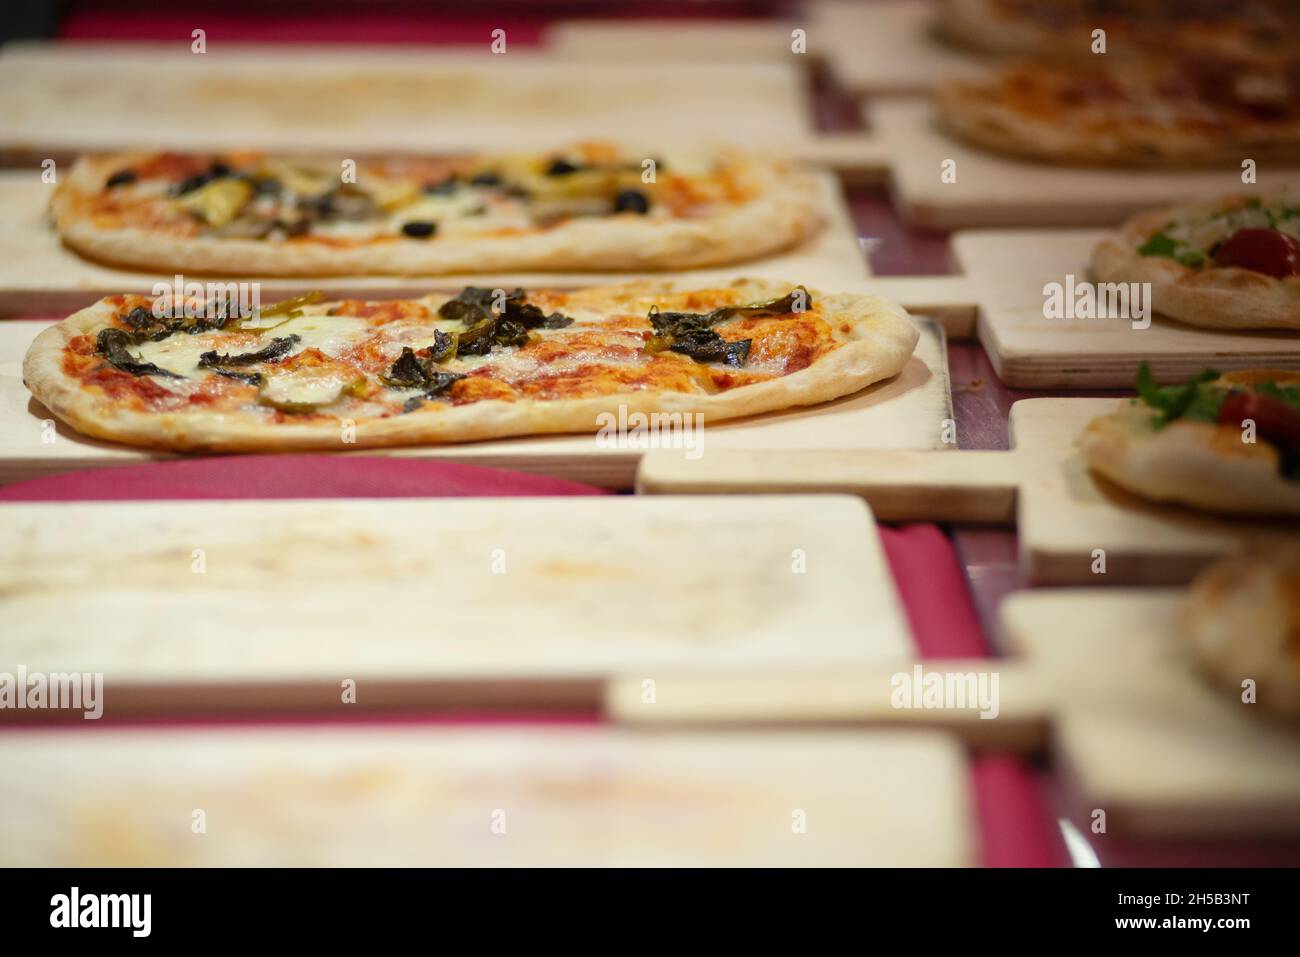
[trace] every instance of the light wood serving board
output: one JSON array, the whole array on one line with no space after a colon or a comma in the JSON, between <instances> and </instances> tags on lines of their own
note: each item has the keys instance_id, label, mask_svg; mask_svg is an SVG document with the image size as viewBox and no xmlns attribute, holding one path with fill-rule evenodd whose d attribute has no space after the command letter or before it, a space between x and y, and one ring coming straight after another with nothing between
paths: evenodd
<instances>
[{"instance_id":1,"label":"light wood serving board","mask_svg":"<svg viewBox=\"0 0 1300 957\"><path fill-rule=\"evenodd\" d=\"M400 706L597 707L602 680L614 673L786 673L908 660L914 653L869 510L853 497L651 498L621 496L565 499L419 499L7 504L0 507L0 672L103 673L105 712L309 709L336 712ZM81 712L0 710L0 721L58 719L82 724ZM355 681L355 703L343 701L343 682Z\"/></svg>"},{"instance_id":2,"label":"light wood serving board","mask_svg":"<svg viewBox=\"0 0 1300 957\"><path fill-rule=\"evenodd\" d=\"M586 138L610 138L642 143L727 140L754 144L788 143L812 136L803 71L794 63L676 63L671 71L646 63L576 63L508 45L505 54L492 54L487 29L480 49L452 52L416 47L330 47L209 44L206 54L192 54L188 36L172 44L12 44L0 56L0 156L27 164L92 150L229 148L233 137L246 149L340 152L352 158L379 153L535 147ZM701 91L707 92L708 109L683 108L701 102Z\"/></svg>"},{"instance_id":3,"label":"light wood serving board","mask_svg":"<svg viewBox=\"0 0 1300 957\"><path fill-rule=\"evenodd\" d=\"M965 144L936 128L926 99L876 100L864 107L864 119L872 131L856 145L859 167L887 170L898 214L912 223L937 229L1021 226L1045 227L1114 225L1138 211L1184 200L1243 191L1239 164L1216 170L1145 170L1055 166L1003 156ZM1260 164L1256 189L1300 188L1300 167L1281 168ZM944 183L940 174L945 160L954 160L956 182ZM840 149L847 156L856 152L850 145Z\"/></svg>"},{"instance_id":4,"label":"light wood serving board","mask_svg":"<svg viewBox=\"0 0 1300 957\"><path fill-rule=\"evenodd\" d=\"M978 707L895 708L893 678L909 671L886 667L783 679L735 675L729 680L695 674L659 679L652 703L645 700L635 675L611 682L606 692L606 713L622 724L648 729L859 728L941 728L973 746L1049 753L1065 774L1081 827L1091 827L1096 808L1105 811L1107 832L1150 838L1254 838L1300 836L1300 730L1275 723L1221 692L1198 674L1182 646L1176 617L1183 590L1114 588L1099 592L1071 589L1024 592L1006 599L1000 610L1008 659L923 661L923 675L998 677L996 718L982 719ZM1090 840L1103 843L1107 837L1089 832Z\"/></svg>"},{"instance_id":5,"label":"light wood serving board","mask_svg":"<svg viewBox=\"0 0 1300 957\"><path fill-rule=\"evenodd\" d=\"M1183 382L1210 366L1224 371L1258 366L1300 368L1300 332L1251 330L1235 333L1198 328L1153 315L1149 328L1139 329L1126 319L1045 318L1045 284L1090 283L1089 261L1093 247L1105 231L982 230L957 233L952 238L952 256L960 274L940 277L882 277L870 279L863 287L942 320L950 336L961 338L977 336L1001 380L1011 387L1035 389L1133 388L1140 362L1147 361L1159 382Z\"/></svg>"},{"instance_id":6,"label":"light wood serving board","mask_svg":"<svg viewBox=\"0 0 1300 957\"><path fill-rule=\"evenodd\" d=\"M1176 620L1183 592L1175 589L1108 589L1104 594L1057 589L1014 595L1002 605L1001 616L1010 650L1026 657L1044 671L1060 690L1054 750L1073 783L1081 819L1089 824L1092 809L1105 810L1108 828L1155 836L1300 835L1300 729L1276 723L1207 682L1196 670Z\"/></svg>"},{"instance_id":7,"label":"light wood serving board","mask_svg":"<svg viewBox=\"0 0 1300 957\"><path fill-rule=\"evenodd\" d=\"M156 282L174 277L100 264L64 247L48 220L47 208L53 185L41 183L38 171L0 172L0 308L0 317L56 316L71 313L107 295L129 292L149 294ZM825 226L815 237L792 249L768 257L718 268L678 271L667 275L703 286L744 276L801 282L812 288L836 290L871 273L839 185L833 174L820 172ZM397 298L473 284L478 286L577 287L644 279L647 273L589 272L508 273L419 277L259 278L262 300L267 303L319 289L334 297ZM187 280L201 274L186 273Z\"/></svg>"},{"instance_id":8,"label":"light wood serving board","mask_svg":"<svg viewBox=\"0 0 1300 957\"><path fill-rule=\"evenodd\" d=\"M576 66L589 62L630 62L655 64L667 61L717 63L754 63L789 62L801 67L819 56L818 44L809 35L806 53L797 55L792 48L794 30L802 28L806 34L810 23L797 21L764 19L655 20L577 19L559 21L545 31L546 50L553 56Z\"/></svg>"},{"instance_id":9,"label":"light wood serving board","mask_svg":"<svg viewBox=\"0 0 1300 957\"><path fill-rule=\"evenodd\" d=\"M433 730L374 728L346 729L0 733L7 785L0 793L0 866L969 866L976 862L974 819L961 749L942 736L917 733L846 733L718 735L641 734L609 728ZM196 811L203 812L203 833L195 833Z\"/></svg>"},{"instance_id":10,"label":"light wood serving board","mask_svg":"<svg viewBox=\"0 0 1300 957\"><path fill-rule=\"evenodd\" d=\"M715 449L784 449L942 448L943 423L952 417L945 344L941 328L929 320L917 320L922 333L916 352L898 376L850 396L825 404L714 424L694 433L695 447L678 449L676 454L708 456ZM12 320L0 324L0 483L88 468L141 464L175 456L86 438L56 420L31 395L21 379L22 361L32 340L48 323ZM631 488L643 448L601 447L593 435L540 436L443 446L422 446L337 453L431 457L470 464L523 470L620 489Z\"/></svg>"},{"instance_id":11,"label":"light wood serving board","mask_svg":"<svg viewBox=\"0 0 1300 957\"><path fill-rule=\"evenodd\" d=\"M1039 398L1015 402L1010 413L1011 451L791 453L775 456L752 452L719 451L692 461L652 452L642 460L637 489L647 493L850 493L864 496L880 520L929 520L1017 525L1022 571L1030 581L1051 584L1185 583L1208 561L1250 540L1300 535L1300 523L1285 520L1235 521L1143 501L1091 475L1074 445L1088 421L1128 400ZM1093 572L1097 549L1105 553L1105 574Z\"/></svg>"},{"instance_id":12,"label":"light wood serving board","mask_svg":"<svg viewBox=\"0 0 1300 957\"><path fill-rule=\"evenodd\" d=\"M972 78L987 70L994 60L939 40L932 29L937 16L934 6L925 0L876 0L864 3L841 0L819 0L811 5L810 48L825 58L836 81L848 91L864 95L924 93L943 80Z\"/></svg>"}]
</instances>

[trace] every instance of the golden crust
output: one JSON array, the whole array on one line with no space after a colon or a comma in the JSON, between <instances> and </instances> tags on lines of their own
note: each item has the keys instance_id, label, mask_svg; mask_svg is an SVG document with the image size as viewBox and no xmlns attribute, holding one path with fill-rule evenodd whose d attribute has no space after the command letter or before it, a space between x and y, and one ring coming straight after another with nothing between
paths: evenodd
<instances>
[{"instance_id":1,"label":"golden crust","mask_svg":"<svg viewBox=\"0 0 1300 957\"><path fill-rule=\"evenodd\" d=\"M38 334L24 361L23 376L30 391L54 414L85 435L141 446L181 451L242 452L324 450L461 442L534 434L599 432L601 413L702 413L707 423L829 401L897 374L911 355L920 334L901 307L887 300L856 294L822 295L813 291L813 299L839 345L797 372L711 394L687 393L664 390L635 390L581 398L485 400L459 405L432 403L412 414L356 420L346 442L338 420L268 422L264 416L226 412L153 412L134 409L85 387L62 369L65 346L74 338L105 327L115 313L114 306L104 299ZM606 287L581 293L587 306L603 300L613 304L626 297L684 293L690 284L650 282ZM745 302L788 294L790 284L745 280L732 285ZM447 297L429 297L421 301L434 307Z\"/></svg>"},{"instance_id":2,"label":"golden crust","mask_svg":"<svg viewBox=\"0 0 1300 957\"><path fill-rule=\"evenodd\" d=\"M1194 269L1168 257L1140 255L1138 248L1177 217L1237 208L1256 196L1230 195L1202 202L1182 204L1137 214L1122 224L1116 234L1103 240L1093 249L1091 269L1098 282L1150 282L1153 311L1191 325L1217 329L1239 329L1262 328L1300 329L1300 277L1277 278L1247 269L1216 266Z\"/></svg>"},{"instance_id":3,"label":"golden crust","mask_svg":"<svg viewBox=\"0 0 1300 957\"><path fill-rule=\"evenodd\" d=\"M1136 400L1090 423L1080 437L1080 449L1090 469L1127 491L1151 501L1181 504L1207 511L1232 515L1300 516L1300 483L1289 481L1280 474L1278 451L1267 442L1243 443L1241 430L1235 426L1180 420L1157 430L1150 426L1152 412ZM1276 371L1267 376L1280 383L1300 382L1300 373Z\"/></svg>"},{"instance_id":4,"label":"golden crust","mask_svg":"<svg viewBox=\"0 0 1300 957\"><path fill-rule=\"evenodd\" d=\"M1181 626L1204 673L1227 693L1240 698L1243 680L1255 681L1258 707L1273 714L1300 720L1300 545L1289 545L1249 554L1228 556L1203 570L1191 585L1181 613Z\"/></svg>"},{"instance_id":5,"label":"golden crust","mask_svg":"<svg viewBox=\"0 0 1300 957\"><path fill-rule=\"evenodd\" d=\"M664 270L703 267L750 260L798 244L821 228L823 218L818 184L812 176L784 165L746 160L746 176L758 186L755 197L704 217L658 220L632 215L574 218L555 226L501 235L442 237L432 240L393 238L353 245L176 235L175 230L101 227L87 211L89 198L99 191L108 173L125 165L124 157L82 157L55 191L50 209L60 236L68 246L91 258L118 265L175 272L253 276L430 275L521 270L566 271Z\"/></svg>"}]
</instances>

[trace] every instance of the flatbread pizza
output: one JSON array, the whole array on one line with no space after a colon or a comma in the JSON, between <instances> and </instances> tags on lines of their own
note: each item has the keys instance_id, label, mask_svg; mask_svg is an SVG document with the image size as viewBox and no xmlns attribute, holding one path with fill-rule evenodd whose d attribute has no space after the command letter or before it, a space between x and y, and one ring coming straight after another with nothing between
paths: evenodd
<instances>
[{"instance_id":1,"label":"flatbread pizza","mask_svg":"<svg viewBox=\"0 0 1300 957\"><path fill-rule=\"evenodd\" d=\"M144 296L110 296L41 332L26 355L22 374L33 395L56 416L87 436L177 452L326 450L457 442L533 434L598 432L604 413L702 414L704 424L836 399L899 373L912 353L919 333L902 308L881 298L855 294L823 294L790 284L742 280L719 288L693 289L667 282L644 282L574 291L467 288L456 296L434 295L415 300L322 302L316 296L275 304L246 319L189 299L176 318L158 317L158 301Z\"/></svg>"},{"instance_id":2,"label":"flatbread pizza","mask_svg":"<svg viewBox=\"0 0 1300 957\"><path fill-rule=\"evenodd\" d=\"M1180 625L1203 672L1226 693L1240 700L1246 679L1254 681L1255 705L1265 712L1295 720L1300 718L1300 545L1281 545L1226 557L1202 571L1192 583L1182 610Z\"/></svg>"},{"instance_id":3,"label":"flatbread pizza","mask_svg":"<svg viewBox=\"0 0 1300 957\"><path fill-rule=\"evenodd\" d=\"M1151 283L1151 305L1156 312L1188 324L1219 329L1279 328L1300 330L1300 201L1283 194L1259 195L1239 194L1142 213L1125 222L1115 235L1100 242L1093 251L1092 270L1097 281Z\"/></svg>"},{"instance_id":4,"label":"flatbread pizza","mask_svg":"<svg viewBox=\"0 0 1300 957\"><path fill-rule=\"evenodd\" d=\"M546 153L437 159L327 160L243 153L209 154L146 153L82 157L57 187L50 209L63 242L85 256L119 265L173 272L279 276L318 276L364 274L417 275L520 270L671 270L745 261L792 246L816 232L823 216L815 179L793 167L737 151L703 151L648 155L604 143L585 143Z\"/></svg>"},{"instance_id":5,"label":"flatbread pizza","mask_svg":"<svg viewBox=\"0 0 1300 957\"><path fill-rule=\"evenodd\" d=\"M982 78L948 81L935 89L937 120L946 131L983 149L1061 165L1160 167L1224 166L1236 170L1246 157L1261 162L1300 162L1300 71L1294 56L1263 60L1193 57L1181 60L1116 64L1105 70L1083 71L1042 63L1014 64Z\"/></svg>"},{"instance_id":6,"label":"flatbread pizza","mask_svg":"<svg viewBox=\"0 0 1300 957\"><path fill-rule=\"evenodd\" d=\"M1079 443L1089 469L1131 493L1154 502L1175 503L1225 515L1300 516L1300 372L1268 369L1224 373L1208 371L1185 385L1158 387L1145 363L1139 375L1137 398L1089 424Z\"/></svg>"}]
</instances>

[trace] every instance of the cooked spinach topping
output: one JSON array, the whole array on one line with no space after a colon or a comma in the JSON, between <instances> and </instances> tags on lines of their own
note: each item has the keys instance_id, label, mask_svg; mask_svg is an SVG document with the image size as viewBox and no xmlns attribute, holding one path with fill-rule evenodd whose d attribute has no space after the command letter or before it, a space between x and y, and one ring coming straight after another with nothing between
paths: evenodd
<instances>
[{"instance_id":1,"label":"cooked spinach topping","mask_svg":"<svg viewBox=\"0 0 1300 957\"><path fill-rule=\"evenodd\" d=\"M221 329L225 326L229 316L229 304L222 302L215 317L210 319L203 316L193 316L157 317L147 307L137 306L119 318L134 331L133 344L147 340L160 341L177 332L196 334Z\"/></svg>"},{"instance_id":2,"label":"cooked spinach topping","mask_svg":"<svg viewBox=\"0 0 1300 957\"><path fill-rule=\"evenodd\" d=\"M136 376L151 375L172 378L182 378L182 376L162 368L153 363L143 362L128 351L130 346L137 344L137 339L121 329L110 327L100 330L96 340L96 349L113 367Z\"/></svg>"},{"instance_id":3,"label":"cooked spinach topping","mask_svg":"<svg viewBox=\"0 0 1300 957\"><path fill-rule=\"evenodd\" d=\"M456 382L467 377L463 374L443 371L436 368L437 360L430 356L418 356L410 347L404 347L399 357L392 365L386 374L381 377L385 384L394 388L420 388L425 398L434 397L445 392Z\"/></svg>"},{"instance_id":4,"label":"cooked spinach topping","mask_svg":"<svg viewBox=\"0 0 1300 957\"><path fill-rule=\"evenodd\" d=\"M107 180L105 184L105 189L112 189L116 187L133 183L138 179L137 175L133 170L128 168L117 172L111 175Z\"/></svg>"},{"instance_id":5,"label":"cooked spinach topping","mask_svg":"<svg viewBox=\"0 0 1300 957\"><path fill-rule=\"evenodd\" d=\"M1227 390L1211 385L1221 376L1216 370L1206 370L1186 384L1173 386L1158 386L1148 364L1144 361L1139 368L1137 379L1137 391L1140 399L1148 406L1158 413L1153 422L1154 427L1161 428L1178 419L1187 418L1199 421L1216 422L1221 407L1228 394Z\"/></svg>"},{"instance_id":6,"label":"cooked spinach topping","mask_svg":"<svg viewBox=\"0 0 1300 957\"><path fill-rule=\"evenodd\" d=\"M559 313L545 314L535 305L527 303L525 291L520 287L507 294L499 314L493 310L497 301L496 290L482 287L466 287L458 296L439 307L439 314L442 318L462 321L468 328L458 335L457 355L487 355L494 345L521 346L529 342L528 330L538 328L557 329L572 324L573 319Z\"/></svg>"},{"instance_id":7,"label":"cooked spinach topping","mask_svg":"<svg viewBox=\"0 0 1300 957\"><path fill-rule=\"evenodd\" d=\"M227 369L215 368L215 373L221 376L247 384L255 386L260 386L263 381L263 376L259 373L250 373L227 370Z\"/></svg>"},{"instance_id":8,"label":"cooked spinach topping","mask_svg":"<svg viewBox=\"0 0 1300 957\"><path fill-rule=\"evenodd\" d=\"M257 351L238 355L220 354L213 350L201 354L198 363L200 368L242 366L265 362L275 362L287 355L300 340L300 336L293 334L286 337L273 338L268 345Z\"/></svg>"},{"instance_id":9,"label":"cooked spinach topping","mask_svg":"<svg viewBox=\"0 0 1300 957\"><path fill-rule=\"evenodd\" d=\"M786 296L757 303L720 307L708 313L662 312L653 306L648 317L656 335L647 343L646 350L652 353L668 350L685 355L699 362L719 361L731 366L740 367L746 363L752 340L726 341L712 327L738 317L750 318L790 314L812 308L811 296L804 287L797 287Z\"/></svg>"}]
</instances>

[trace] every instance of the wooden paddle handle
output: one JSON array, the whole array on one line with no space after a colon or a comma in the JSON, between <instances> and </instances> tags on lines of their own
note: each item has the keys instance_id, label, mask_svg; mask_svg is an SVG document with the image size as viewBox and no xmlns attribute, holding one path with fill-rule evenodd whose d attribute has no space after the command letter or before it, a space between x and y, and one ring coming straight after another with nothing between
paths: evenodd
<instances>
[{"instance_id":1,"label":"wooden paddle handle","mask_svg":"<svg viewBox=\"0 0 1300 957\"><path fill-rule=\"evenodd\" d=\"M818 673L783 670L780 674L662 675L650 670L644 675L625 675L611 680L605 685L604 710L616 722L648 728L698 727L739 728L806 726L940 729L957 735L969 746L1034 752L1046 747L1052 711L1050 686L1030 666L1002 659L940 659ZM944 699L943 685L962 689L966 696L959 704L953 691ZM982 687L983 695L969 692Z\"/></svg>"},{"instance_id":2,"label":"wooden paddle handle","mask_svg":"<svg viewBox=\"0 0 1300 957\"><path fill-rule=\"evenodd\" d=\"M878 519L886 521L914 520L1004 524L1014 523L1020 458L1015 452L969 451L852 450L848 451L762 451L715 450L706 448L698 459L689 459L679 450L651 450L643 456L638 471L636 489L642 494L792 493L841 493L864 497Z\"/></svg>"}]
</instances>

